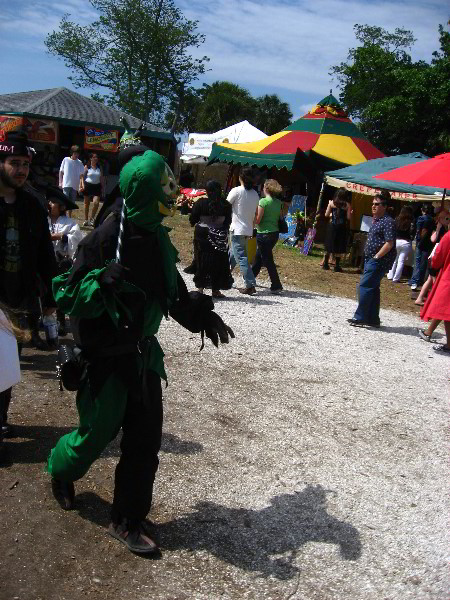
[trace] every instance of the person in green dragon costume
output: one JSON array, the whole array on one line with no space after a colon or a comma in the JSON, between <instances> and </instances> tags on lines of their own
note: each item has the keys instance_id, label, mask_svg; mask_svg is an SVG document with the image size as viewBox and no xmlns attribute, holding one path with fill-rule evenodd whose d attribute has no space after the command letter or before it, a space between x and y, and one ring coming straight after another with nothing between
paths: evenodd
<instances>
[{"instance_id":1,"label":"person in green dragon costume","mask_svg":"<svg viewBox=\"0 0 450 600\"><path fill-rule=\"evenodd\" d=\"M121 454L115 473L115 485L109 533L136 554L158 554L159 550L143 523L151 507L153 484L157 470L163 420L161 378L167 381L162 350L156 338L162 318L169 315L190 331L208 336L216 347L234 337L233 332L213 310L212 298L196 292L189 293L176 267L178 255L162 222L165 215L170 214L169 198L175 196L176 186L174 177L161 155L142 146L138 136L126 132L121 141L119 185L122 196L97 219L97 227L81 241L71 271L53 279L53 291L58 307L69 316L74 339L81 352L83 371L76 399L80 425L72 432L61 437L49 456L47 470L52 478L52 491L60 506L67 510L73 508L75 496L74 482L82 477L122 428Z\"/></svg>"}]
</instances>

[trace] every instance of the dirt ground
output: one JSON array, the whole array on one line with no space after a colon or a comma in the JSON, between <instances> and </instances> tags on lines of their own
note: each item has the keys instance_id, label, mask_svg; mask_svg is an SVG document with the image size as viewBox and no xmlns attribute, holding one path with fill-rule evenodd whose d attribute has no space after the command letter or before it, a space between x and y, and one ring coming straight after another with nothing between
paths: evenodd
<instances>
[{"instance_id":1,"label":"dirt ground","mask_svg":"<svg viewBox=\"0 0 450 600\"><path fill-rule=\"evenodd\" d=\"M49 450L61 435L71 430L77 422L74 394L66 391L60 392L55 377L55 354L25 347L22 358L23 381L14 390L10 419L15 426L15 438L8 441L10 458L5 467L0 470L1 516L0 544L2 557L0 567L0 600L69 600L83 598L107 600L149 598L168 600L207 599L208 595L181 592L167 581L164 590L153 593L155 580L162 578L156 563L134 556L105 534L111 502L115 462L119 452L118 441L113 442L76 487L77 499L75 510L66 514L55 504L44 468ZM341 275L319 269L320 252L314 251L311 257L304 257L291 249L277 248L276 257L283 281L320 294L354 298L358 276L352 268ZM164 434L162 451L166 458L165 484L170 492L170 485L181 486L183 480L193 481L197 473L189 471L189 459L201 451L201 445L183 431L181 410L192 410L194 405L189 393L189 381L180 376L176 387L182 396L173 409L168 431ZM181 507L165 505L156 500L151 516L157 523L170 525L162 533L162 546L168 550L165 566L166 570L177 569L176 558L170 551L190 557L188 578L197 571L199 579L209 559L207 551L198 548L195 553L182 538L195 533L193 526L208 528L210 523L220 521L222 516L206 511L180 529L169 524ZM223 583L223 591L231 581L236 595L228 596L225 591L210 599L227 598L303 598L295 593L253 595L246 580L235 580L225 565L217 575ZM390 286L383 281L382 306L407 313L415 313L408 286ZM190 260L192 233L186 217L178 215L173 220L173 239L185 264ZM215 418L219 434L232 445L235 434L247 435L230 416L220 414ZM322 593L319 588L309 596L318 600L362 600L363 596L343 596L329 590ZM167 358L168 369L177 372L186 354L173 352ZM236 356L236 361L226 365L234 370L233 377L245 379L247 371ZM196 371L195 377L213 377L210 373ZM231 372L223 366L223 381L228 380ZM213 474L217 466L211 458L208 470ZM243 571L252 570L242 557ZM251 388L243 387L244 393L251 393ZM250 445L255 434L248 433ZM389 598L399 600L403 597L394 595ZM231 541L224 537L225 545Z\"/></svg>"}]
</instances>

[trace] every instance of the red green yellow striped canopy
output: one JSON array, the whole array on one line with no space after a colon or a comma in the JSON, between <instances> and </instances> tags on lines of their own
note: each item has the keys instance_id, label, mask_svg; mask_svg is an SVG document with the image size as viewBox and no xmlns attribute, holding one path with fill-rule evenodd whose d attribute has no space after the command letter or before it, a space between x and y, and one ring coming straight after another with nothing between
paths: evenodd
<instances>
[{"instance_id":1,"label":"red green yellow striped canopy","mask_svg":"<svg viewBox=\"0 0 450 600\"><path fill-rule=\"evenodd\" d=\"M386 156L369 142L362 132L351 121L334 96L331 94L322 100L308 113L278 133L258 141L238 144L214 144L209 159L209 163L222 162L255 165L261 167L272 167L292 169L297 162L300 166L306 155L318 170L357 164L372 159Z\"/></svg>"}]
</instances>

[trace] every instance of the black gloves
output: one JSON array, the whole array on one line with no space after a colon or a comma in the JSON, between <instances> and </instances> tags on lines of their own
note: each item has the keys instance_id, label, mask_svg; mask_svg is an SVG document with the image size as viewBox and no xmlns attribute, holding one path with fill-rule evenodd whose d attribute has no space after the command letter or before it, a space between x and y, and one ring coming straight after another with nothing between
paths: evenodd
<instances>
[{"instance_id":1,"label":"black gloves","mask_svg":"<svg viewBox=\"0 0 450 600\"><path fill-rule=\"evenodd\" d=\"M202 345L200 349L204 348L204 334L208 337L217 348L219 341L224 344L229 342L229 338L235 338L234 334L230 327L226 325L219 315L213 311L214 305L211 297L194 291L188 293L185 287L184 281L180 278L179 288L181 289L180 299L172 305L169 312L172 318L185 328L194 333L202 333Z\"/></svg>"},{"instance_id":2,"label":"black gloves","mask_svg":"<svg viewBox=\"0 0 450 600\"><path fill-rule=\"evenodd\" d=\"M118 263L114 262L110 262L106 267L99 279L100 284L112 288L117 288L123 280L128 269L124 267Z\"/></svg>"},{"instance_id":3,"label":"black gloves","mask_svg":"<svg viewBox=\"0 0 450 600\"><path fill-rule=\"evenodd\" d=\"M235 336L232 330L222 319L217 313L211 311L205 314L202 325L206 336L207 336L217 348L219 339L222 344L229 344L229 338L234 338Z\"/></svg>"}]
</instances>

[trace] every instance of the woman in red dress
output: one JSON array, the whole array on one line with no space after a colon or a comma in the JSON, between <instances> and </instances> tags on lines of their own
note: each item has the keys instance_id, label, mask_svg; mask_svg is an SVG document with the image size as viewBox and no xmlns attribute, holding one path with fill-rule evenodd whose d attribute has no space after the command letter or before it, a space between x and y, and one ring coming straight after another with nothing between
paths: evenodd
<instances>
[{"instance_id":1,"label":"woman in red dress","mask_svg":"<svg viewBox=\"0 0 450 600\"><path fill-rule=\"evenodd\" d=\"M450 231L448 231L441 240L432 259L431 265L433 269L440 269L435 282L421 311L421 319L427 321L431 319L440 319L444 321L446 336L446 344L442 345L434 346L433 349L439 352L450 353Z\"/></svg>"}]
</instances>

